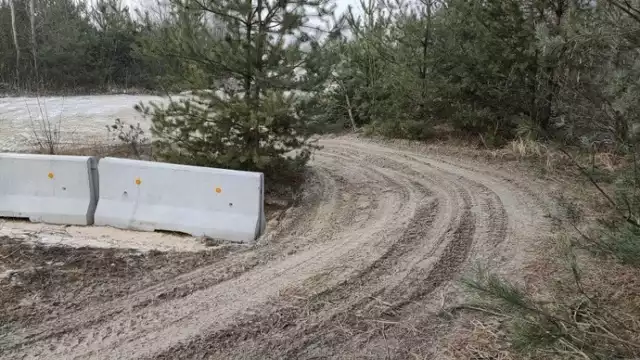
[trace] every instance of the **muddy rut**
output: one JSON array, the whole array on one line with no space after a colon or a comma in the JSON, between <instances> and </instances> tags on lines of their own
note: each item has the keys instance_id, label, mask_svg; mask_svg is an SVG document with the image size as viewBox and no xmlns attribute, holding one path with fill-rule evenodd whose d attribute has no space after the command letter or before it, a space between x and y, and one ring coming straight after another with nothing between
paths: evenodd
<instances>
[{"instance_id":1,"label":"muddy rut","mask_svg":"<svg viewBox=\"0 0 640 360\"><path fill-rule=\"evenodd\" d=\"M322 149L315 154L306 188L298 204L270 223L267 232L254 247L230 255L219 262L105 303L69 312L53 320L15 331L0 354L2 358L82 359L271 358L403 358L426 351L414 349L437 339L439 319L429 317L440 307L458 302L456 280L476 262L482 262L506 274L518 272L527 258L527 249L549 230L546 203L531 184L482 165L347 137L321 140ZM417 321L417 314L427 314L428 321Z\"/></svg>"}]
</instances>

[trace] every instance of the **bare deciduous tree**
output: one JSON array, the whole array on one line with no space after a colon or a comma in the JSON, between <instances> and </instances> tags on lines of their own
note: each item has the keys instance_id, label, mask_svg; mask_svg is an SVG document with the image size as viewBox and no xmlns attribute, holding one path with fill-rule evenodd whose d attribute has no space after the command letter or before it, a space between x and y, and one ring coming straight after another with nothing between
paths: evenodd
<instances>
[{"instance_id":1,"label":"bare deciduous tree","mask_svg":"<svg viewBox=\"0 0 640 360\"><path fill-rule=\"evenodd\" d=\"M16 17L14 0L9 0L9 3L11 16L12 32L15 49L16 55L16 81L18 86L20 77L19 74L20 55L20 51L17 32L16 25Z\"/></svg>"},{"instance_id":2,"label":"bare deciduous tree","mask_svg":"<svg viewBox=\"0 0 640 360\"><path fill-rule=\"evenodd\" d=\"M60 146L61 138L62 110L57 120L51 118L48 112L45 99L41 102L40 97L36 97L37 107L37 112L35 119L25 99L25 106L29 114L31 131L33 135L34 145L39 148L40 151L54 156L58 151Z\"/></svg>"},{"instance_id":3,"label":"bare deciduous tree","mask_svg":"<svg viewBox=\"0 0 640 360\"><path fill-rule=\"evenodd\" d=\"M39 83L37 53L36 31L35 28L35 0L30 0L29 6L30 18L31 35L32 49L34 72L36 79L36 83Z\"/></svg>"}]
</instances>

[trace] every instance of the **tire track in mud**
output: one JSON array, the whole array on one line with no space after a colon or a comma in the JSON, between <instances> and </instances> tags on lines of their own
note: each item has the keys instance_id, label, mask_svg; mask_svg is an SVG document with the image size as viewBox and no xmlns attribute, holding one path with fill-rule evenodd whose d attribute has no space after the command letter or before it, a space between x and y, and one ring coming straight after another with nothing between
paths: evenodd
<instances>
[{"instance_id":1,"label":"tire track in mud","mask_svg":"<svg viewBox=\"0 0 640 360\"><path fill-rule=\"evenodd\" d=\"M391 245L383 255L356 275L332 288L311 296L304 312L298 311L290 304L280 305L280 309L246 319L232 329L219 332L173 349L159 357L163 359L179 358L190 358L199 354L216 354L215 358L234 358L233 354L239 354L238 343L255 335L254 342L262 343L263 350L254 357L287 358L305 358L304 349L322 342L322 337L330 337L333 319L343 327L361 327L366 319L391 318L404 306L425 296L456 275L467 256L474 238L476 224L486 220L488 232L479 240L491 240L494 244L505 240L506 217L498 197L481 184L469 181L464 183L478 191L478 196L457 181L449 183L444 187L433 181L421 178L426 175L386 158L382 164L374 159L358 159L360 163L371 163L394 172L394 178L405 178L407 183L412 183L433 199L419 207L402 237ZM312 325L287 334L269 334L283 325L288 327L300 322L305 316ZM481 206L486 216L482 219L477 219L471 208L476 205ZM342 149L333 147L329 150L332 156L347 157ZM343 337L331 340L333 348L349 340ZM439 231L433 229L434 222L447 226ZM288 339L283 343L273 345L273 338ZM431 263L433 259L437 259L431 268L419 262L426 261ZM274 354L274 348L287 349L284 353ZM442 218L435 222L435 212L440 212ZM275 322L275 330L266 325ZM446 206L439 206L439 198ZM273 312L280 315L274 320ZM212 349L210 344L218 344ZM297 307L305 306L298 302Z\"/></svg>"},{"instance_id":2,"label":"tire track in mud","mask_svg":"<svg viewBox=\"0 0 640 360\"><path fill-rule=\"evenodd\" d=\"M391 316L404 306L429 294L445 282L450 280L459 272L460 268L466 259L473 243L477 243L498 245L506 238L507 216L499 197L479 182L463 177L454 177L448 184L448 190L455 190L449 195L458 194L462 199L458 207L464 211L457 221L449 221L452 239L448 241L440 254L434 257L434 252L444 240L444 236L436 243L430 251L414 253L411 259L402 259L412 263L410 272L402 280L403 284L386 288L375 296L377 302L383 301L389 308L376 316L384 315ZM377 153L382 157L395 160L401 163L401 158L409 159L419 168L425 166L424 172L403 170L418 178L428 173L428 169L434 167L431 163L417 157L405 154L391 154L386 150ZM354 146L344 146L343 149L356 150ZM433 258L437 259L433 265L429 267L429 263ZM447 189L440 189L440 194L444 195ZM436 188L437 184L431 183L431 188ZM447 176L443 173L441 179ZM471 210L475 207L476 211Z\"/></svg>"},{"instance_id":3,"label":"tire track in mud","mask_svg":"<svg viewBox=\"0 0 640 360\"><path fill-rule=\"evenodd\" d=\"M222 261L102 305L77 311L34 328L22 329L2 358L93 358L97 359L142 358L242 357L242 352L255 353L252 358L306 357L305 348L322 341L335 318L390 318L398 315L407 304L429 297L436 289L456 278L469 259L488 259L500 263L499 252L511 249L510 239L523 237L530 239L544 228L536 203L511 183L477 169L455 166L455 160L442 161L411 152L386 147L351 138L322 140L324 148L315 155L310 178L298 206L288 210L253 247L230 255Z\"/></svg>"}]
</instances>

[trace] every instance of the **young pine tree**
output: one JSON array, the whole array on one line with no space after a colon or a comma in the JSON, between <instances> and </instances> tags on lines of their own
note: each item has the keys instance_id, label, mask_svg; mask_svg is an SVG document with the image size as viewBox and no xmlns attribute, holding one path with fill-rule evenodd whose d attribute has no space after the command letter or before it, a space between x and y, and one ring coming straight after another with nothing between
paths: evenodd
<instances>
[{"instance_id":1,"label":"young pine tree","mask_svg":"<svg viewBox=\"0 0 640 360\"><path fill-rule=\"evenodd\" d=\"M327 0L171 0L173 26L167 27L163 37L166 41L153 47L156 53L166 58L180 59L189 65L190 73L185 77L193 90L188 97L173 101L166 106L153 105L140 109L152 117L152 133L154 137L154 154L166 161L225 168L264 171L268 179L298 172L308 160L312 148L306 126L310 119L314 95L323 89L330 71L330 63L321 45L332 39L337 32L328 31L329 14L333 12L333 5Z\"/></svg>"}]
</instances>

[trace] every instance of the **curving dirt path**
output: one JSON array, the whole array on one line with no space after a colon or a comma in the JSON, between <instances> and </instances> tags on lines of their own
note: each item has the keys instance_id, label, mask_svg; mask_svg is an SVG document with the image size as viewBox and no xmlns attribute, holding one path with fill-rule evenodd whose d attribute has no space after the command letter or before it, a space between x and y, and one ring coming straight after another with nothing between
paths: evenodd
<instances>
[{"instance_id":1,"label":"curving dirt path","mask_svg":"<svg viewBox=\"0 0 640 360\"><path fill-rule=\"evenodd\" d=\"M460 296L455 280L478 260L505 274L517 274L526 261L531 244L549 232L547 200L539 196L536 185L482 165L379 144L351 137L321 140L322 149L314 156L310 178L301 201L273 222L255 247L230 255L219 262L104 304L77 310L33 327L16 331L0 354L4 358L78 359L193 358L408 358L410 354L425 356L433 349L442 329L435 315L441 307L456 304Z\"/></svg>"}]
</instances>

